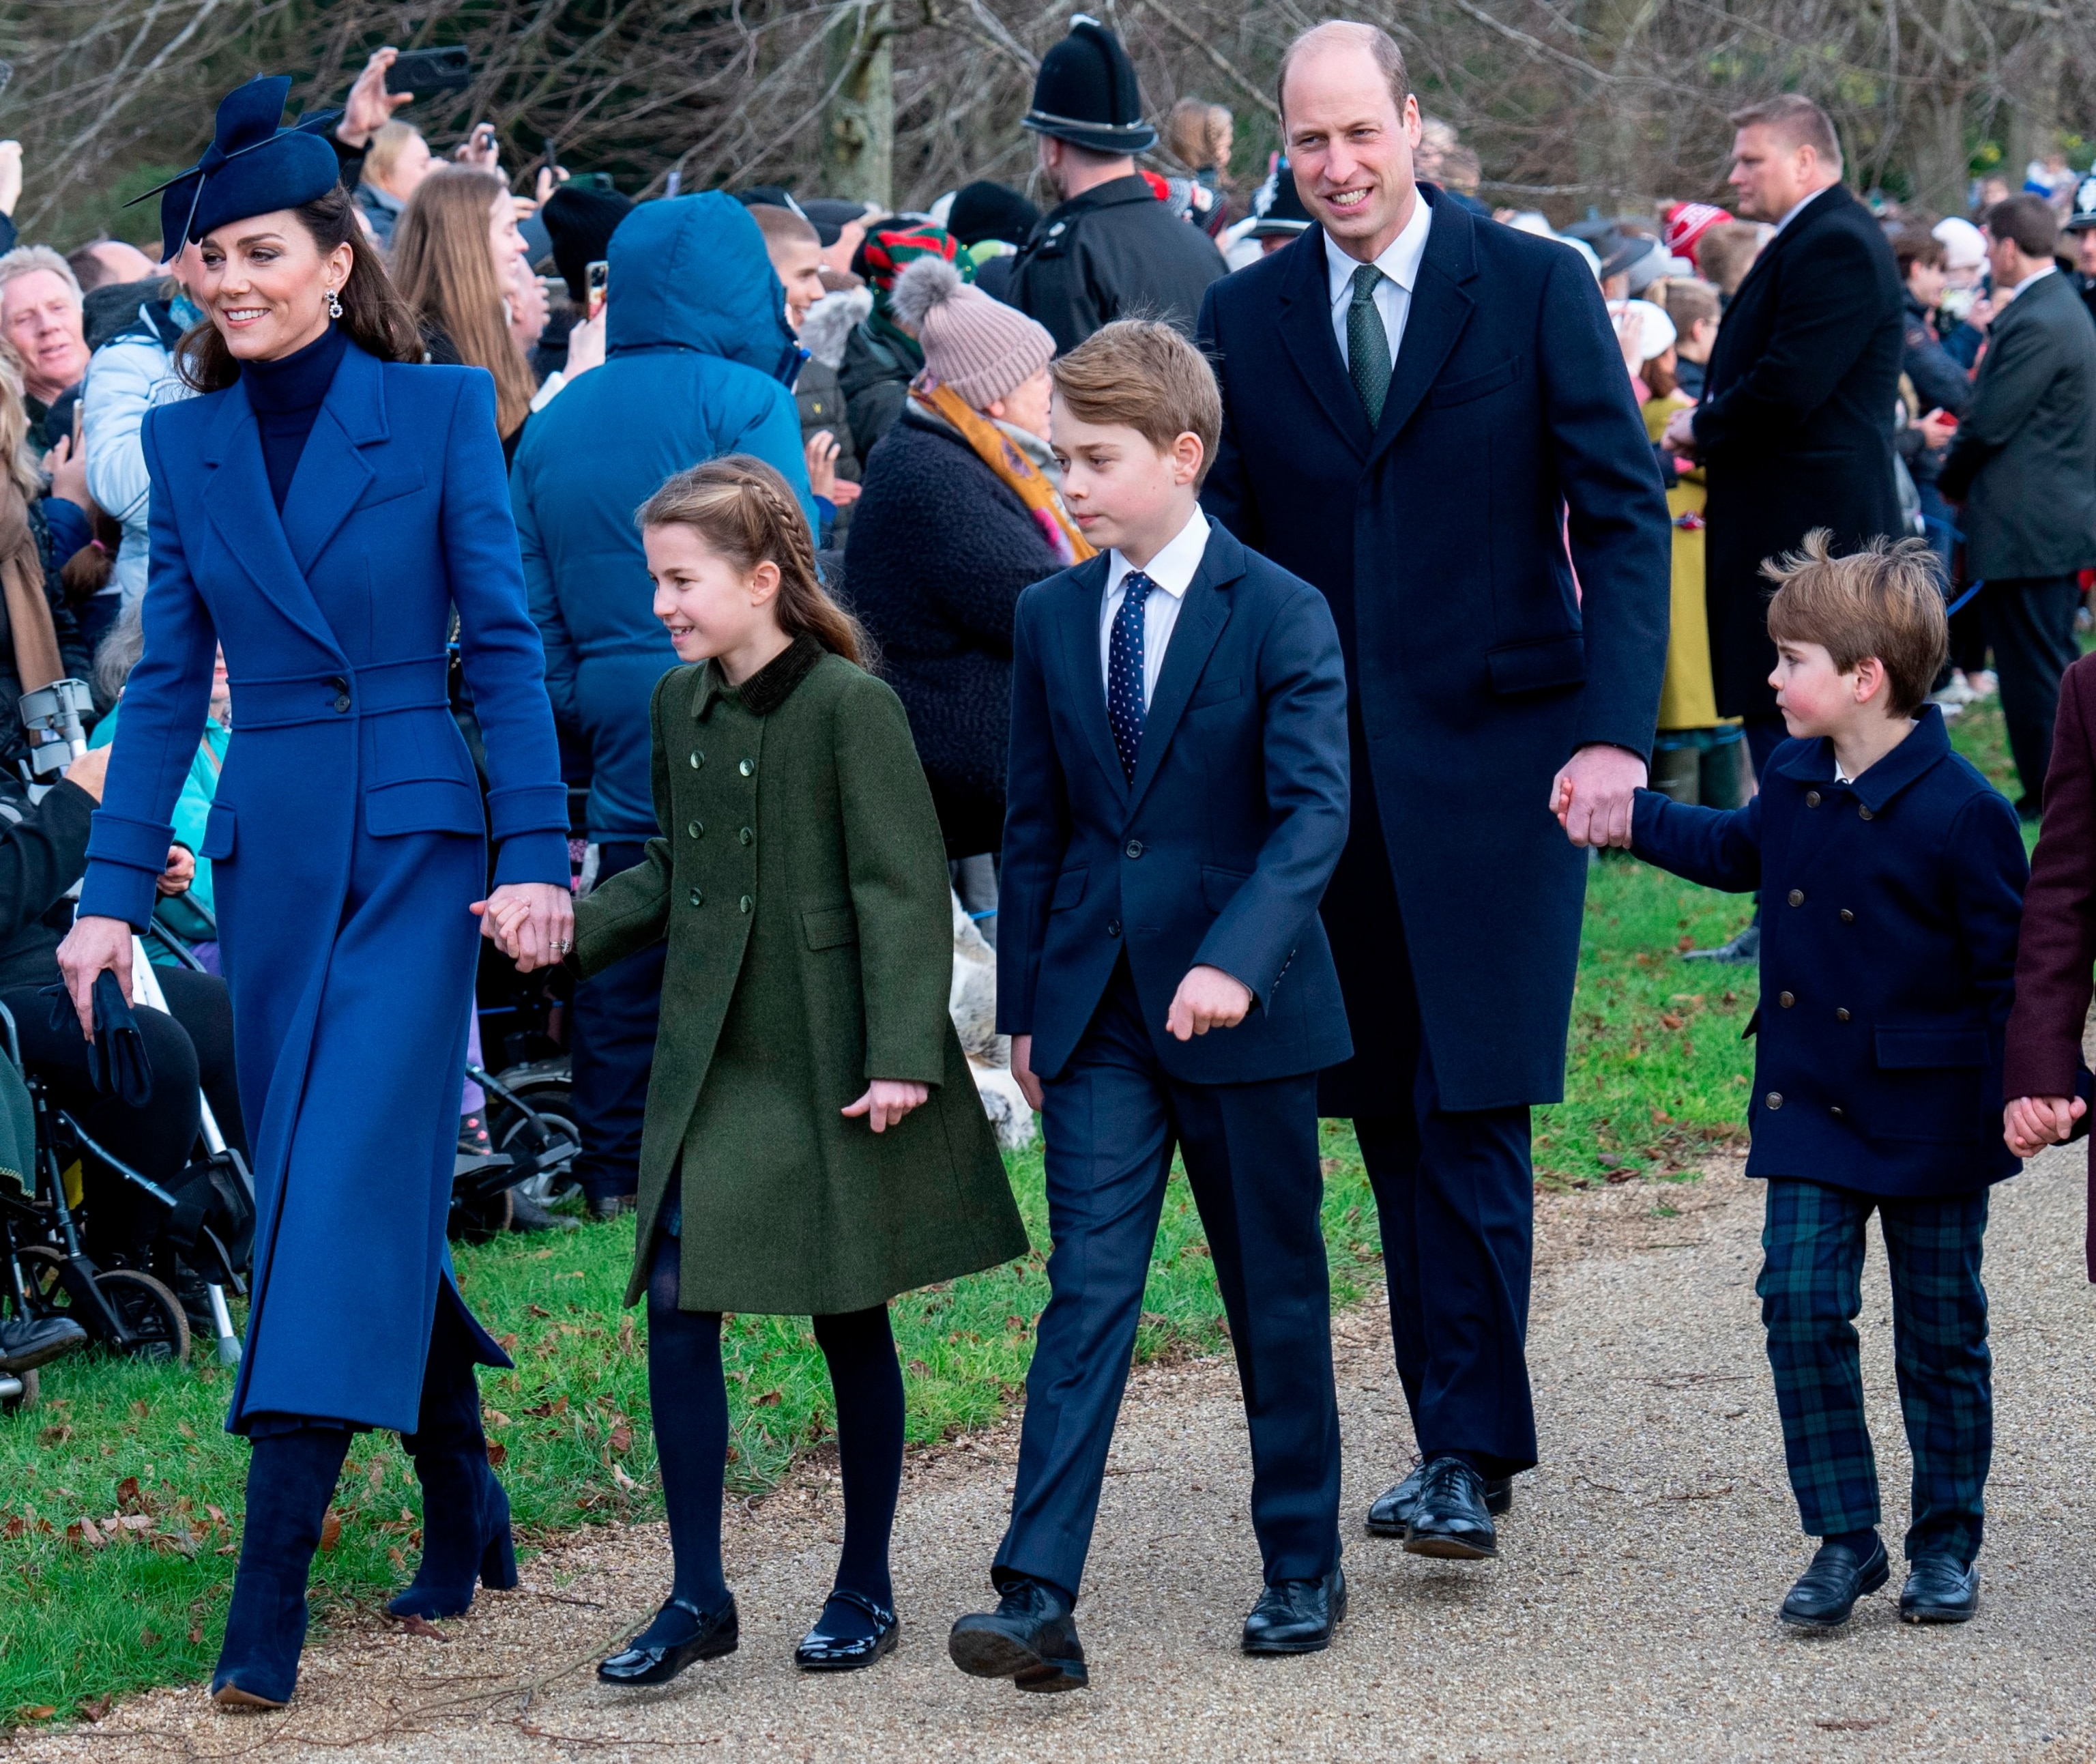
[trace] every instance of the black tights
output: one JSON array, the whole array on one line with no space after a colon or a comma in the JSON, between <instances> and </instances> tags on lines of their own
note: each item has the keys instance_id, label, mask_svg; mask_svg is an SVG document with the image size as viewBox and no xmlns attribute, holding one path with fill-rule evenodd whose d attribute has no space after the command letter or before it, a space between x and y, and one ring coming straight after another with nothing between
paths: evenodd
<instances>
[{"instance_id":1,"label":"black tights","mask_svg":"<svg viewBox=\"0 0 2096 1764\"><path fill-rule=\"evenodd\" d=\"M648 1291L650 1401L674 1558L674 1596L710 1613L727 1597L721 1557L721 1513L729 1429L718 1312L682 1311L678 1307L679 1246L676 1238L657 1238ZM899 1491L904 1439L904 1390L885 1304L854 1312L814 1316L812 1327L829 1369L836 1408L846 1527L835 1586L893 1608L888 1550ZM833 1635L871 1634L871 1626L855 1607L835 1603L825 1610L823 1627Z\"/></svg>"}]
</instances>

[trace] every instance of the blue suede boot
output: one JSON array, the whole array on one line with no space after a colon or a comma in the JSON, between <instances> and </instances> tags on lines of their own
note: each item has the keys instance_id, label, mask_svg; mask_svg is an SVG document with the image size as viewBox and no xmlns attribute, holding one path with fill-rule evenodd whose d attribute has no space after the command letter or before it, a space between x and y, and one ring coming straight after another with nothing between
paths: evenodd
<instances>
[{"instance_id":1,"label":"blue suede boot","mask_svg":"<svg viewBox=\"0 0 2096 1764\"><path fill-rule=\"evenodd\" d=\"M210 1688L215 1703L225 1709L273 1709L285 1706L293 1694L308 1619L306 1591L308 1574L349 1443L349 1431L338 1426L295 1425L253 1438L241 1552L221 1653Z\"/></svg>"},{"instance_id":2,"label":"blue suede boot","mask_svg":"<svg viewBox=\"0 0 2096 1764\"><path fill-rule=\"evenodd\" d=\"M478 1583L499 1591L518 1583L506 1495L489 1465L470 1339L448 1304L439 1303L415 1433L401 1436L403 1446L414 1461L423 1495L423 1545L412 1585L388 1603L392 1614L428 1618L458 1617L469 1610Z\"/></svg>"}]
</instances>

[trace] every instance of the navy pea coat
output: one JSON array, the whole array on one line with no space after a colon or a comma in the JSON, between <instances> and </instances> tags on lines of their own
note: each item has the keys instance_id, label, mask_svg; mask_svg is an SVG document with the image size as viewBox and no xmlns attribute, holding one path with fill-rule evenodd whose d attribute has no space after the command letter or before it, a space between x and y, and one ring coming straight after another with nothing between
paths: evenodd
<instances>
[{"instance_id":1,"label":"navy pea coat","mask_svg":"<svg viewBox=\"0 0 2096 1764\"><path fill-rule=\"evenodd\" d=\"M238 1432L262 1413L303 1415L412 1431L436 1304L457 1302L443 1238L479 931L468 906L486 892L488 823L499 847L497 881L566 884L565 810L539 635L528 615L489 378L481 369L383 364L352 345L319 411L279 516L270 494L255 417L242 385L150 413L142 434L153 487L144 655L129 679L103 804L94 819L81 911L146 924L171 836L169 815L202 731L217 647L226 655L235 727L200 854L212 860L259 1213L248 1338L227 1426ZM456 605L464 671L487 741L491 785L485 814L474 767L446 702L446 640ZM484 1333L475 1332L483 1363L509 1363Z\"/></svg>"},{"instance_id":2,"label":"navy pea coat","mask_svg":"<svg viewBox=\"0 0 2096 1764\"><path fill-rule=\"evenodd\" d=\"M1831 740L1789 740L1777 748L1757 797L1730 812L1675 804L1654 792L1639 793L1632 829L1636 854L1692 881L1733 892L1762 889L1762 996L1748 1033L1758 1033L1748 1176L1805 1178L1888 1198L1915 1199L1977 1190L2021 1168L2002 1139L2003 1059L2028 863L2014 809L1950 744L1939 710L1928 705L1906 740L1851 784L1836 784Z\"/></svg>"},{"instance_id":3,"label":"navy pea coat","mask_svg":"<svg viewBox=\"0 0 2096 1764\"><path fill-rule=\"evenodd\" d=\"M1413 985L1443 1107L1461 1111L1559 1100L1579 944L1587 854L1570 846L1548 808L1552 777L1579 745L1602 742L1648 755L1666 661L1671 527L1658 469L1594 277L1568 247L1474 217L1430 186L1419 186L1433 217L1380 425L1372 432L1347 376L1333 328L1323 234L1317 229L1210 288L1199 328L1225 393L1225 427L1203 506L1241 539L1323 592L1338 625L1351 690L1356 801L1372 797L1398 896L1413 980L1388 953L1400 928L1328 900L1324 918L1351 997L1400 997ZM1326 1115L1380 1115L1404 1104L1389 1094L1389 1073L1413 1069L1408 1011L1356 1014L1351 1066L1325 1076L1320 1107Z\"/></svg>"},{"instance_id":4,"label":"navy pea coat","mask_svg":"<svg viewBox=\"0 0 2096 1764\"><path fill-rule=\"evenodd\" d=\"M1034 1037L1031 1067L1045 1081L1057 1077L1084 1036L1124 950L1159 1063L1177 1080L1203 1084L1251 1082L1312 1072L1347 1057L1351 1048L1336 972L1317 906L1345 843L1348 809L1344 677L1330 610L1314 591L1215 527L1178 613L1150 705L1133 781L1124 772L1108 719L1098 639L1109 560L1105 553L1026 588L1018 600L1014 647L1011 764L999 900L998 1028ZM1197 963L1220 967L1251 990L1255 1006L1241 1024L1180 1042L1164 1032L1165 1020L1180 980Z\"/></svg>"}]
</instances>

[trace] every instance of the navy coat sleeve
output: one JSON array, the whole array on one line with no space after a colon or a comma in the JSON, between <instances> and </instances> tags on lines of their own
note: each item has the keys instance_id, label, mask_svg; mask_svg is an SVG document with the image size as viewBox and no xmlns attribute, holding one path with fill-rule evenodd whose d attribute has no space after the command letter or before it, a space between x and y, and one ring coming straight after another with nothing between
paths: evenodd
<instances>
[{"instance_id":1,"label":"navy coat sleeve","mask_svg":"<svg viewBox=\"0 0 2096 1764\"><path fill-rule=\"evenodd\" d=\"M1007 798L998 903L998 1029L1009 1035L1030 1034L1049 913L1071 835L1072 819L1068 784L1055 745L1041 648L1049 635L1037 629L1042 596L1037 586L1020 595L1015 618Z\"/></svg>"},{"instance_id":2,"label":"navy coat sleeve","mask_svg":"<svg viewBox=\"0 0 2096 1764\"><path fill-rule=\"evenodd\" d=\"M1251 548L1264 553L1268 548L1256 498L1253 494L1243 451L1237 437L1238 401L1223 399L1223 421L1215 458L1202 487L1201 500L1205 511ZM1197 346L1212 364L1219 360L1224 346L1218 334L1217 293L1223 283L1212 283L1203 299L1196 338Z\"/></svg>"},{"instance_id":3,"label":"navy coat sleeve","mask_svg":"<svg viewBox=\"0 0 2096 1764\"><path fill-rule=\"evenodd\" d=\"M1991 790L1976 795L1954 820L1947 844L1950 879L1955 902L1955 916L1966 939L1970 984L1982 1002L1998 1050L2002 1046L2015 1000L2015 974L2029 867L2015 812L2005 797Z\"/></svg>"},{"instance_id":4,"label":"navy coat sleeve","mask_svg":"<svg viewBox=\"0 0 2096 1764\"><path fill-rule=\"evenodd\" d=\"M1762 884L1762 797L1758 794L1740 809L1725 810L1675 803L1660 792L1642 789L1636 794L1633 817L1633 851L1637 857L1689 880L1727 892L1749 892Z\"/></svg>"}]
</instances>

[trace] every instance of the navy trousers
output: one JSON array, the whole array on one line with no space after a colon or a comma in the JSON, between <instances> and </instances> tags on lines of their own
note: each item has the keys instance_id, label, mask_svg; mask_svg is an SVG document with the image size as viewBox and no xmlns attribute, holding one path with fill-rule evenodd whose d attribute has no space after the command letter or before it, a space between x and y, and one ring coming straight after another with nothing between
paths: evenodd
<instances>
[{"instance_id":1,"label":"navy trousers","mask_svg":"<svg viewBox=\"0 0 2096 1764\"><path fill-rule=\"evenodd\" d=\"M1758 1284L1784 1434L1788 1467L1805 1532L1819 1538L1876 1527L1881 1517L1876 1466L1866 1419L1857 1330L1867 1220L1874 1209L1880 1216L1890 1267L1897 1382L1914 1466L1906 1554L1947 1553L1969 1565L1983 1542L1983 1491L1991 1460L1993 1426L1986 1296L1980 1278L1989 1191L1910 1200L1883 1199L1805 1179L1771 1180L1763 1237L1765 1264Z\"/></svg>"},{"instance_id":2,"label":"navy trousers","mask_svg":"<svg viewBox=\"0 0 2096 1764\"><path fill-rule=\"evenodd\" d=\"M645 1102L660 1012L666 947L659 943L614 963L575 986L571 1021L572 1100L583 1143L572 1172L587 1196L593 1199L635 1194ZM599 881L640 864L644 851L640 842L600 844Z\"/></svg>"},{"instance_id":3,"label":"navy trousers","mask_svg":"<svg viewBox=\"0 0 2096 1764\"><path fill-rule=\"evenodd\" d=\"M1269 1582L1321 1578L1338 1565L1340 1443L1332 1363L1314 1074L1232 1086L1181 1084L1161 1068L1124 960L1063 1075L1045 1086L1046 1177L1053 1251L1047 1268L1051 1289L1029 1372L1013 1513L993 1571L1000 1587L1024 1574L1076 1597L1090 1542L1108 1450L1124 1387L1175 1146L1181 1151L1227 1315L1249 1422L1254 1473L1250 1510Z\"/></svg>"}]
</instances>

